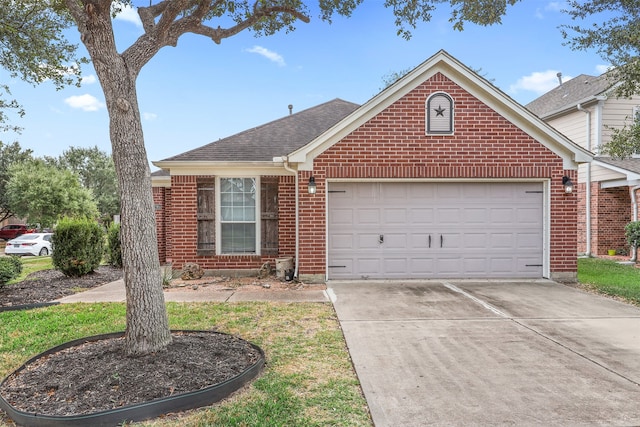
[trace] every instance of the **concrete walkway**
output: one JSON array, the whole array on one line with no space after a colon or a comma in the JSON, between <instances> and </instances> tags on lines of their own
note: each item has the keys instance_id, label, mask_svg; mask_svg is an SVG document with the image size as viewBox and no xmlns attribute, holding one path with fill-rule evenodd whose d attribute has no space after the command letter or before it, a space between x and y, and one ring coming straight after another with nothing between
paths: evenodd
<instances>
[{"instance_id":1,"label":"concrete walkway","mask_svg":"<svg viewBox=\"0 0 640 427\"><path fill-rule=\"evenodd\" d=\"M180 302L203 302L207 301L224 302L263 301L284 302L328 302L329 298L324 290L314 290L240 291L233 290L217 291L210 291L203 289L198 291L164 291L165 301ZM125 302L125 288L123 279L114 282L82 292L61 298L56 302L65 303L71 303L84 302L88 303L103 302Z\"/></svg>"},{"instance_id":2,"label":"concrete walkway","mask_svg":"<svg viewBox=\"0 0 640 427\"><path fill-rule=\"evenodd\" d=\"M639 426L640 420L640 308L548 281L510 282L433 281L429 282L329 282L327 290L332 297L358 377L360 381L376 427L467 426Z\"/></svg>"}]
</instances>

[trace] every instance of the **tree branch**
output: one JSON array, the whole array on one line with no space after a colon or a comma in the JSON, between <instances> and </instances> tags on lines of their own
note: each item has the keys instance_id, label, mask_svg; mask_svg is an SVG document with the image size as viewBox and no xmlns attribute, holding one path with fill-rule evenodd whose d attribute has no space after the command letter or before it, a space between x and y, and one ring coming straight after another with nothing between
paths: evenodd
<instances>
[{"instance_id":1,"label":"tree branch","mask_svg":"<svg viewBox=\"0 0 640 427\"><path fill-rule=\"evenodd\" d=\"M184 33L191 33L205 36L212 39L216 44L220 44L222 40L237 34L260 23L265 18L275 18L279 15L283 14L306 23L310 21L308 16L292 7L280 6L261 6L258 0L253 6L253 12L244 19L237 20L235 25L227 28L215 27L202 24L216 8L225 2L217 0L164 0L159 3L148 7L139 7L138 13L142 21L145 33L122 54L126 62L132 65L132 61L136 62L135 68L140 69L142 65L152 58L155 53L163 47L177 45L178 40ZM181 14L185 15L176 20Z\"/></svg>"}]
</instances>

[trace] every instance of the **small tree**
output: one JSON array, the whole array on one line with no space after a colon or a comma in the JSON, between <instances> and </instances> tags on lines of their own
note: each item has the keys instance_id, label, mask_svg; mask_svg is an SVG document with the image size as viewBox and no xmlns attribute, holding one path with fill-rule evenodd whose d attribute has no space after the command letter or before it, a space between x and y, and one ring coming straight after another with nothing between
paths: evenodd
<instances>
[{"instance_id":1,"label":"small tree","mask_svg":"<svg viewBox=\"0 0 640 427\"><path fill-rule=\"evenodd\" d=\"M32 159L32 150L23 150L17 141L10 144L5 144L0 141L0 222L1 222L8 218L12 217L14 213L10 209L8 204L6 187L10 178L10 169L12 165ZM2 102L0 99L0 115L2 110Z\"/></svg>"},{"instance_id":2,"label":"small tree","mask_svg":"<svg viewBox=\"0 0 640 427\"><path fill-rule=\"evenodd\" d=\"M27 219L29 223L39 223L43 227L51 227L61 218L65 216L82 216L97 217L98 213L91 191L82 187L77 176L70 172L61 170L40 160L32 160L12 166L9 173L10 177L6 189L7 203L14 214Z\"/></svg>"},{"instance_id":3,"label":"small tree","mask_svg":"<svg viewBox=\"0 0 640 427\"><path fill-rule=\"evenodd\" d=\"M57 159L51 159L51 162L60 169L71 171L78 176L81 184L84 188L89 189L92 193L101 217L106 221L110 220L113 216L120 213L120 206L117 181L115 167L111 155L95 146L91 148L71 147L67 150Z\"/></svg>"},{"instance_id":4,"label":"small tree","mask_svg":"<svg viewBox=\"0 0 640 427\"><path fill-rule=\"evenodd\" d=\"M92 272L100 265L104 251L104 234L103 229L99 226L95 220L84 218L77 219L69 218L64 218L57 224L55 232L52 238L54 249L52 256L52 262L54 267L66 275L72 277L80 277Z\"/></svg>"},{"instance_id":5,"label":"small tree","mask_svg":"<svg viewBox=\"0 0 640 427\"><path fill-rule=\"evenodd\" d=\"M640 245L640 221L634 221L629 223L625 227L625 236L632 249L632 261L637 262L637 249Z\"/></svg>"}]
</instances>

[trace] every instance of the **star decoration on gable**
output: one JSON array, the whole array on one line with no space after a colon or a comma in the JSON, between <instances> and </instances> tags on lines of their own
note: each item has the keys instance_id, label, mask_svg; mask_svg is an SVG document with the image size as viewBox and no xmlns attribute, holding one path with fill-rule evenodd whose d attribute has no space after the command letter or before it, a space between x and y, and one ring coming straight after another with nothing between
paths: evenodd
<instances>
[{"instance_id":1,"label":"star decoration on gable","mask_svg":"<svg viewBox=\"0 0 640 427\"><path fill-rule=\"evenodd\" d=\"M434 109L435 113L436 113L436 117L440 116L444 117L444 113L446 110L439 105L437 109Z\"/></svg>"}]
</instances>

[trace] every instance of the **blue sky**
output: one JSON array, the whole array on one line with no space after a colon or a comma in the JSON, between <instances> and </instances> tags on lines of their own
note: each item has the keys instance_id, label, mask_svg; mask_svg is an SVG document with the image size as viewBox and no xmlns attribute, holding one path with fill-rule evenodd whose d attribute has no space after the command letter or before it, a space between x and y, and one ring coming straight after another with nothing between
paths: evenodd
<instances>
[{"instance_id":1,"label":"blue sky","mask_svg":"<svg viewBox=\"0 0 640 427\"><path fill-rule=\"evenodd\" d=\"M606 63L594 52L577 52L564 45L558 25L570 23L562 2L527 0L510 8L501 25L486 28L466 23L464 32L457 32L448 21L450 10L447 3L440 5L430 22L420 24L409 41L397 36L392 12L382 6L382 0L367 0L348 18L338 18L330 25L313 16L310 24L299 23L295 32L260 38L246 32L225 40L219 45L200 36L185 35L177 46L164 48L142 70L137 83L139 102L149 161L160 160L287 115L289 103L296 112L336 98L362 104L379 92L386 75L415 67L443 48L463 63L476 70L517 101L524 105L559 84L556 75L561 71L565 80L580 74L599 75L606 69ZM33 87L18 80L9 80L6 72L0 70L0 81L8 83L14 96L22 103L28 114L23 118L13 118L12 123L24 128L22 134L0 134L0 141L7 142L18 141L22 147L32 149L36 156L57 156L70 147L97 147L110 153L108 118L101 89L93 69L90 65L83 68L84 81L80 88L72 87L57 91L49 82ZM134 10L127 10L115 21L115 31L119 46L122 51L143 32ZM69 31L69 40L78 41L77 31Z\"/></svg>"}]
</instances>

